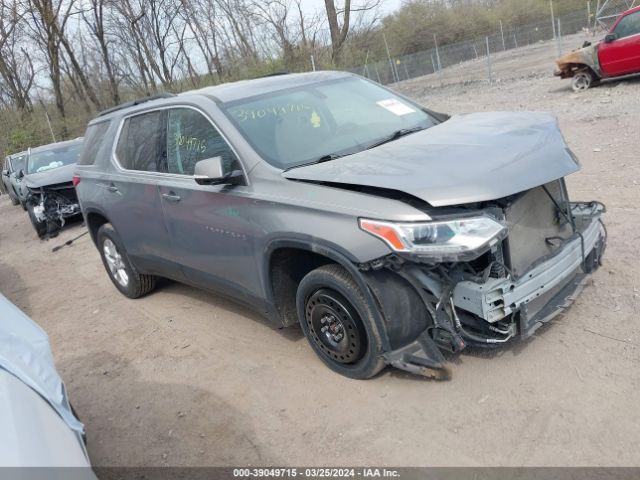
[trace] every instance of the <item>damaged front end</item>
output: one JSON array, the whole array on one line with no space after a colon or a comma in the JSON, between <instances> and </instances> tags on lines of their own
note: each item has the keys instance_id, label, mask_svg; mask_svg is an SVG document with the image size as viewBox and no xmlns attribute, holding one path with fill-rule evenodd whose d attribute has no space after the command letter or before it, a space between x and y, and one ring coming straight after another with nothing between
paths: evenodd
<instances>
[{"instance_id":1,"label":"damaged front end","mask_svg":"<svg viewBox=\"0 0 640 480\"><path fill-rule=\"evenodd\" d=\"M81 212L75 190L71 182L35 188L30 187L27 197L26 202L30 218L34 227L40 238L47 238L56 236L63 227L67 218L80 214Z\"/></svg>"},{"instance_id":2,"label":"damaged front end","mask_svg":"<svg viewBox=\"0 0 640 480\"><path fill-rule=\"evenodd\" d=\"M598 48L599 44L592 44L586 41L582 48L573 51L561 56L555 61L558 68L553 74L563 79L574 77L576 73L587 69L594 73L596 78L600 78L602 74L599 62L598 53Z\"/></svg>"},{"instance_id":3,"label":"damaged front end","mask_svg":"<svg viewBox=\"0 0 640 480\"><path fill-rule=\"evenodd\" d=\"M434 378L447 378L449 374L442 350L457 354L468 347L495 347L519 337L528 338L538 328L568 307L583 287L589 274L599 267L606 243L606 230L600 218L605 209L599 202L570 202L563 178L503 199L449 208L444 211L444 218L488 218L502 227L498 232L487 232L488 241L471 250L439 258L429 253L421 254L419 249L410 252L399 248L390 256L359 266L378 300L390 335L391 350L385 354L386 363L402 369ZM458 230L447 235L452 238L459 234L476 235L483 230L461 221L454 224ZM399 291L409 285L415 294L412 298L402 298L404 316L397 307ZM434 229L429 234L431 239L448 233ZM386 232L366 230L380 237ZM378 272L394 272L394 279ZM441 220L439 216L433 220L436 225Z\"/></svg>"}]
</instances>

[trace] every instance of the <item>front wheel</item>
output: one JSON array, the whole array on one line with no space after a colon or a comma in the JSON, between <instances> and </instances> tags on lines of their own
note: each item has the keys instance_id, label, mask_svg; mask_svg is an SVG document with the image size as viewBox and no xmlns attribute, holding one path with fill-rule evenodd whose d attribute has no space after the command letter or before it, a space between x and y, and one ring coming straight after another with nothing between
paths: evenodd
<instances>
[{"instance_id":1,"label":"front wheel","mask_svg":"<svg viewBox=\"0 0 640 480\"><path fill-rule=\"evenodd\" d=\"M297 292L297 306L300 323L305 336L317 355L329 368L347 377L358 379L370 378L383 369L385 365L381 355L382 349L380 335L375 325L373 308L366 300L360 288L344 268L335 264L329 264L314 270L305 276L300 283Z\"/></svg>"},{"instance_id":2,"label":"front wheel","mask_svg":"<svg viewBox=\"0 0 640 480\"><path fill-rule=\"evenodd\" d=\"M138 273L129 260L123 245L118 235L111 225L107 223L101 226L96 235L98 248L105 268L112 282L121 293L129 298L135 299L148 293L155 288L156 278L151 275L147 275Z\"/></svg>"},{"instance_id":3,"label":"front wheel","mask_svg":"<svg viewBox=\"0 0 640 480\"><path fill-rule=\"evenodd\" d=\"M572 79L572 87L575 92L581 92L586 90L591 87L594 82L594 78L591 72L587 70L581 70L583 71L576 72Z\"/></svg>"},{"instance_id":4,"label":"front wheel","mask_svg":"<svg viewBox=\"0 0 640 480\"><path fill-rule=\"evenodd\" d=\"M20 203L18 198L15 196L9 193L9 195L12 205L15 206L19 204Z\"/></svg>"},{"instance_id":5,"label":"front wheel","mask_svg":"<svg viewBox=\"0 0 640 480\"><path fill-rule=\"evenodd\" d=\"M40 239L44 238L46 234L48 229L46 220L42 221L36 215L34 211L34 205L29 204L26 209L28 213L31 223L37 234Z\"/></svg>"}]
</instances>

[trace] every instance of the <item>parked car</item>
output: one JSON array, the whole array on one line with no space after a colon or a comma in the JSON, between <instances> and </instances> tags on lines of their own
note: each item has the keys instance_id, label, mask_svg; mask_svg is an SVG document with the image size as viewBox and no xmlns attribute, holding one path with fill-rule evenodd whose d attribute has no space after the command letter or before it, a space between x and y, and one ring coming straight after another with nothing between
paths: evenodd
<instances>
[{"instance_id":1,"label":"parked car","mask_svg":"<svg viewBox=\"0 0 640 480\"><path fill-rule=\"evenodd\" d=\"M40 238L52 237L57 235L67 219L81 213L76 194L72 181L73 173L82 145L82 137L74 140L56 143L30 149L24 171L18 173L18 177L22 180L21 193L24 197L27 211L33 227Z\"/></svg>"},{"instance_id":2,"label":"parked car","mask_svg":"<svg viewBox=\"0 0 640 480\"><path fill-rule=\"evenodd\" d=\"M19 193L21 180L16 176L19 171L24 169L27 153L26 151L7 156L5 159L2 172L2 180L13 205L18 205L20 203Z\"/></svg>"},{"instance_id":3,"label":"parked car","mask_svg":"<svg viewBox=\"0 0 640 480\"><path fill-rule=\"evenodd\" d=\"M563 177L580 170L579 164L562 137L555 118L546 113L502 112L449 116L432 111L371 81L348 73L320 72L255 79L129 103L100 115L89 124L75 182L85 220L113 284L124 295L134 299L152 291L159 276L227 294L256 308L282 327L300 324L314 352L333 370L353 378L370 378L388 364L413 372L441 378L449 375L441 349L460 353L467 346L491 347L528 335L566 307L590 273L598 267L606 241L599 202L570 202Z\"/></svg>"},{"instance_id":4,"label":"parked car","mask_svg":"<svg viewBox=\"0 0 640 480\"><path fill-rule=\"evenodd\" d=\"M612 26L602 42L594 44L586 42L584 47L562 56L556 62L559 69L554 74L563 78L572 78L572 87L574 91L582 91L603 80L612 79L634 74L640 74L640 5L623 13Z\"/></svg>"},{"instance_id":5,"label":"parked car","mask_svg":"<svg viewBox=\"0 0 640 480\"><path fill-rule=\"evenodd\" d=\"M0 294L0 401L0 467L86 467L85 471L76 471L73 478L95 478L90 469L90 464L84 440L84 426L77 418L69 402L65 387L55 367L47 335L41 328L12 303Z\"/></svg>"}]
</instances>

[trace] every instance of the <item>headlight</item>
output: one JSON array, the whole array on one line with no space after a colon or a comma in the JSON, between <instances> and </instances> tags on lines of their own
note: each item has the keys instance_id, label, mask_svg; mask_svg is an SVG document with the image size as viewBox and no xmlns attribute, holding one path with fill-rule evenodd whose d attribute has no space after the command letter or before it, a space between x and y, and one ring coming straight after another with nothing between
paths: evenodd
<instances>
[{"instance_id":1,"label":"headlight","mask_svg":"<svg viewBox=\"0 0 640 480\"><path fill-rule=\"evenodd\" d=\"M394 250L398 252L409 252L432 257L441 261L449 259L457 259L461 254L474 253L485 248L506 233L506 226L487 216L478 216L447 221L416 223L395 223L364 219L359 220L361 229L383 240Z\"/></svg>"}]
</instances>

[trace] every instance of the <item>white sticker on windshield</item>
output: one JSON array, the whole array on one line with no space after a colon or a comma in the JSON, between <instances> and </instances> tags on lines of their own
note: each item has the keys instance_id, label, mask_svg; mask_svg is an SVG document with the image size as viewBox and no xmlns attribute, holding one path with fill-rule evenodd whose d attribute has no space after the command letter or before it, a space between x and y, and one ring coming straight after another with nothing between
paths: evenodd
<instances>
[{"instance_id":1,"label":"white sticker on windshield","mask_svg":"<svg viewBox=\"0 0 640 480\"><path fill-rule=\"evenodd\" d=\"M384 108L397 116L401 116L417 112L416 110L401 102L395 99L388 99L375 102L380 106Z\"/></svg>"}]
</instances>

